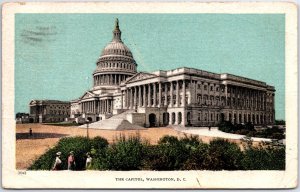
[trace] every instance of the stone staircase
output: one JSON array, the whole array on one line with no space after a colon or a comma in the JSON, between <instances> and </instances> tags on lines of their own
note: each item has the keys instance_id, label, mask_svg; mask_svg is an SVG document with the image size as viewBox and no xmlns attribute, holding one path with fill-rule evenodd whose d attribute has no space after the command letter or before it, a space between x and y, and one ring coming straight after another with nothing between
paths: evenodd
<instances>
[{"instance_id":1,"label":"stone staircase","mask_svg":"<svg viewBox=\"0 0 300 192\"><path fill-rule=\"evenodd\" d=\"M115 130L123 130L140 129L144 129L146 128L136 125L132 124L126 119L126 115L130 113L134 113L134 111L129 110L120 114L112 116L112 117L108 119L102 120L89 124L89 128L96 129ZM85 128L87 127L86 123L85 125L80 126L81 128Z\"/></svg>"}]
</instances>

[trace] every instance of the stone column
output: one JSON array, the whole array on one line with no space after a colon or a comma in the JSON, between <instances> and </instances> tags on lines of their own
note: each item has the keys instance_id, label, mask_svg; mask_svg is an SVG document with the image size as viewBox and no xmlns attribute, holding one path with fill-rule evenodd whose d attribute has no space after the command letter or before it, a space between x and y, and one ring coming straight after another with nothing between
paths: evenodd
<instances>
[{"instance_id":1,"label":"stone column","mask_svg":"<svg viewBox=\"0 0 300 192\"><path fill-rule=\"evenodd\" d=\"M134 98L133 102L134 100L133 105L134 110L135 109L137 104L137 88L135 85L134 90Z\"/></svg>"},{"instance_id":2,"label":"stone column","mask_svg":"<svg viewBox=\"0 0 300 192\"><path fill-rule=\"evenodd\" d=\"M164 94L165 96L164 105L167 106L167 95L168 91L167 87L167 83L165 83L165 90Z\"/></svg>"},{"instance_id":3,"label":"stone column","mask_svg":"<svg viewBox=\"0 0 300 192\"><path fill-rule=\"evenodd\" d=\"M106 112L107 114L109 110L108 99L104 100L106 101Z\"/></svg>"},{"instance_id":4,"label":"stone column","mask_svg":"<svg viewBox=\"0 0 300 192\"><path fill-rule=\"evenodd\" d=\"M91 101L92 109L92 113L95 113L95 108L94 101Z\"/></svg>"},{"instance_id":5,"label":"stone column","mask_svg":"<svg viewBox=\"0 0 300 192\"><path fill-rule=\"evenodd\" d=\"M171 80L170 84L171 82L170 93L170 97L171 101L170 102L170 106L173 107L173 83Z\"/></svg>"},{"instance_id":6,"label":"stone column","mask_svg":"<svg viewBox=\"0 0 300 192\"><path fill-rule=\"evenodd\" d=\"M103 114L107 113L106 112L106 105L105 100L101 101L103 102Z\"/></svg>"},{"instance_id":7,"label":"stone column","mask_svg":"<svg viewBox=\"0 0 300 192\"><path fill-rule=\"evenodd\" d=\"M183 80L182 89L182 106L185 107L186 105L186 101L185 103L186 99L186 97L185 99L186 95L186 90L185 85L186 87L185 80Z\"/></svg>"},{"instance_id":8,"label":"stone column","mask_svg":"<svg viewBox=\"0 0 300 192\"><path fill-rule=\"evenodd\" d=\"M156 87L156 83L153 83L153 97L154 101L153 104L155 108L157 105L157 101L156 103L157 98Z\"/></svg>"},{"instance_id":9,"label":"stone column","mask_svg":"<svg viewBox=\"0 0 300 192\"><path fill-rule=\"evenodd\" d=\"M143 85L143 107L144 107L148 106L146 104L146 85Z\"/></svg>"},{"instance_id":10,"label":"stone column","mask_svg":"<svg viewBox=\"0 0 300 192\"><path fill-rule=\"evenodd\" d=\"M142 105L142 97L141 90L142 92L141 87L141 86L138 86L138 106L141 107Z\"/></svg>"},{"instance_id":11,"label":"stone column","mask_svg":"<svg viewBox=\"0 0 300 192\"><path fill-rule=\"evenodd\" d=\"M159 89L158 87L159 91L159 95L158 98L159 96L158 101L158 106L161 107L162 103L161 104L162 96L162 84L163 83L159 82Z\"/></svg>"},{"instance_id":12,"label":"stone column","mask_svg":"<svg viewBox=\"0 0 300 192\"><path fill-rule=\"evenodd\" d=\"M179 107L179 96L180 98L179 89L179 82L177 79L176 84L176 106ZM177 114L176 116L178 116Z\"/></svg>"},{"instance_id":13,"label":"stone column","mask_svg":"<svg viewBox=\"0 0 300 192\"><path fill-rule=\"evenodd\" d=\"M152 85L148 84L148 107L151 107L151 86Z\"/></svg>"},{"instance_id":14,"label":"stone column","mask_svg":"<svg viewBox=\"0 0 300 192\"><path fill-rule=\"evenodd\" d=\"M135 108L134 107L134 91L132 86L131 89L131 95L130 93L131 97L130 95L131 105L131 109Z\"/></svg>"},{"instance_id":15,"label":"stone column","mask_svg":"<svg viewBox=\"0 0 300 192\"><path fill-rule=\"evenodd\" d=\"M121 91L121 109L123 109L123 91Z\"/></svg>"},{"instance_id":16,"label":"stone column","mask_svg":"<svg viewBox=\"0 0 300 192\"><path fill-rule=\"evenodd\" d=\"M172 125L172 113L169 113L169 125Z\"/></svg>"}]
</instances>

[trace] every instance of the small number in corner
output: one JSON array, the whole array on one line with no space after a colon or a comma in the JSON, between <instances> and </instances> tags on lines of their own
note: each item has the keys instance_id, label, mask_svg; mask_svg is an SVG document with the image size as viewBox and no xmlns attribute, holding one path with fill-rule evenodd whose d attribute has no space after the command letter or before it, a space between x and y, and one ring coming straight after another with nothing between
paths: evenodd
<instances>
[{"instance_id":1,"label":"small number in corner","mask_svg":"<svg viewBox=\"0 0 300 192\"><path fill-rule=\"evenodd\" d=\"M18 171L18 175L26 175L26 171Z\"/></svg>"}]
</instances>

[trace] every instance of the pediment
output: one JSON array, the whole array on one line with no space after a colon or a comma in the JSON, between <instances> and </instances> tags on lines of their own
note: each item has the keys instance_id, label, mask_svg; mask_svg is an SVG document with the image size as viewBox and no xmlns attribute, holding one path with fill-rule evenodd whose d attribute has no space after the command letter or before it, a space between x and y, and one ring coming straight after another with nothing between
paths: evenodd
<instances>
[{"instance_id":1,"label":"pediment","mask_svg":"<svg viewBox=\"0 0 300 192\"><path fill-rule=\"evenodd\" d=\"M84 99L91 98L95 96L96 95L88 91L79 99Z\"/></svg>"},{"instance_id":2,"label":"pediment","mask_svg":"<svg viewBox=\"0 0 300 192\"><path fill-rule=\"evenodd\" d=\"M138 73L129 79L128 79L126 83L129 83L143 80L155 77L157 77L156 75L149 73L140 72Z\"/></svg>"}]
</instances>

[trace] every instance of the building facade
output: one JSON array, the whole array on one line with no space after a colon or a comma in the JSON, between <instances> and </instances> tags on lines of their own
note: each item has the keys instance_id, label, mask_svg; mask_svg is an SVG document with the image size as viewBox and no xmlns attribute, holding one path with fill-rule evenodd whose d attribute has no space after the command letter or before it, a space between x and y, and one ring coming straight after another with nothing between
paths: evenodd
<instances>
[{"instance_id":1,"label":"building facade","mask_svg":"<svg viewBox=\"0 0 300 192\"><path fill-rule=\"evenodd\" d=\"M53 100L32 100L29 104L30 109L30 113L29 116L30 122L37 123L61 122L65 121L66 118L70 117L70 110L71 112L70 106L71 108L70 102Z\"/></svg>"},{"instance_id":2,"label":"building facade","mask_svg":"<svg viewBox=\"0 0 300 192\"><path fill-rule=\"evenodd\" d=\"M197 69L185 67L167 71L160 70L152 73L141 72L137 72L137 64L134 59L130 50L122 41L118 20L116 20L115 28L113 32L113 39L103 50L101 55L97 62L97 67L93 74L94 82L94 86L78 99L71 101L71 118L79 118L93 122L108 119L115 115L123 113L131 114L129 122L139 122L146 127L173 125L192 126L215 126L221 121L230 121L233 123L242 123L251 122L256 125L265 124L273 124L275 119L274 101L275 93L274 87L263 82L230 74L218 74Z\"/></svg>"}]
</instances>

